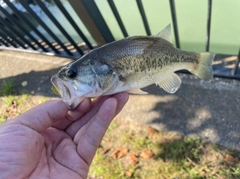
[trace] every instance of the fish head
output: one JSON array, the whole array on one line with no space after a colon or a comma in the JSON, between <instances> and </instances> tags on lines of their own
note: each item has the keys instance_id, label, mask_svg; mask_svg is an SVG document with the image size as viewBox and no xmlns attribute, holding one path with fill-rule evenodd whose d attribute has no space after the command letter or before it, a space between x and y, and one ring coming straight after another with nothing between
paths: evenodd
<instances>
[{"instance_id":1,"label":"fish head","mask_svg":"<svg viewBox=\"0 0 240 179\"><path fill-rule=\"evenodd\" d=\"M77 107L80 102L86 97L90 95L96 87L95 82L94 75L92 71L91 66L84 64L74 63L72 63L60 69L58 73L51 78L51 81L54 86L66 104L69 109L73 109Z\"/></svg>"}]
</instances>

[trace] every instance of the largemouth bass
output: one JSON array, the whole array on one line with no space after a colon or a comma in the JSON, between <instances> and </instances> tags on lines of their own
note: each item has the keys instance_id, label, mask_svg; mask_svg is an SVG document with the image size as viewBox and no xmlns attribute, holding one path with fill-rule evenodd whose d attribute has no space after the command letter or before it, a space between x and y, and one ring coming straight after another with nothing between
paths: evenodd
<instances>
[{"instance_id":1,"label":"largemouth bass","mask_svg":"<svg viewBox=\"0 0 240 179\"><path fill-rule=\"evenodd\" d=\"M140 89L154 83L169 93L175 93L180 86L181 80L178 75L174 73L175 71L185 69L202 79L207 81L211 80L213 76L212 71L212 62L215 55L207 52L202 53L188 52L175 48L171 42L171 25L169 24L168 26L155 36L136 36L130 37L104 45L91 51L77 60L62 68L51 80L54 86L70 110L73 109L86 97L95 97L113 94L124 91L136 94L148 94Z\"/></svg>"}]
</instances>

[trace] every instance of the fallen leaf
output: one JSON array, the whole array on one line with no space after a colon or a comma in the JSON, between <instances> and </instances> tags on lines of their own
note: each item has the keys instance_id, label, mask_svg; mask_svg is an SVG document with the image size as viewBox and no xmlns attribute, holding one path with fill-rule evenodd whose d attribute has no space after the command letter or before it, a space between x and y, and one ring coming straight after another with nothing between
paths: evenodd
<instances>
[{"instance_id":1,"label":"fallen leaf","mask_svg":"<svg viewBox=\"0 0 240 179\"><path fill-rule=\"evenodd\" d=\"M12 101L12 105L15 109L17 107L17 103L14 99L14 101Z\"/></svg>"},{"instance_id":2,"label":"fallen leaf","mask_svg":"<svg viewBox=\"0 0 240 179\"><path fill-rule=\"evenodd\" d=\"M132 177L133 176L133 172L132 169L129 169L125 172L128 177Z\"/></svg>"},{"instance_id":3,"label":"fallen leaf","mask_svg":"<svg viewBox=\"0 0 240 179\"><path fill-rule=\"evenodd\" d=\"M155 139L156 138L157 138L158 131L150 126L148 126L148 129L147 129L150 136L150 137Z\"/></svg>"},{"instance_id":4,"label":"fallen leaf","mask_svg":"<svg viewBox=\"0 0 240 179\"><path fill-rule=\"evenodd\" d=\"M227 162L233 162L237 161L237 158L235 158L231 155L230 154L226 154L224 160Z\"/></svg>"},{"instance_id":5,"label":"fallen leaf","mask_svg":"<svg viewBox=\"0 0 240 179\"><path fill-rule=\"evenodd\" d=\"M129 159L131 164L135 166L138 162L139 159L137 155L135 154L129 154Z\"/></svg>"},{"instance_id":6,"label":"fallen leaf","mask_svg":"<svg viewBox=\"0 0 240 179\"><path fill-rule=\"evenodd\" d=\"M4 111L7 113L6 120L9 120L15 117L18 113L17 103L14 99L14 101L12 101L11 105Z\"/></svg>"},{"instance_id":7,"label":"fallen leaf","mask_svg":"<svg viewBox=\"0 0 240 179\"><path fill-rule=\"evenodd\" d=\"M146 149L142 151L140 155L140 157L145 158L143 159L148 159L152 157L153 155L153 154L152 150L146 150Z\"/></svg>"},{"instance_id":8,"label":"fallen leaf","mask_svg":"<svg viewBox=\"0 0 240 179\"><path fill-rule=\"evenodd\" d=\"M111 148L109 147L107 147L105 148L101 151L102 156L103 155L109 152Z\"/></svg>"},{"instance_id":9,"label":"fallen leaf","mask_svg":"<svg viewBox=\"0 0 240 179\"><path fill-rule=\"evenodd\" d=\"M9 110L8 108L8 113L11 115L16 115L17 113L17 109L15 108L10 108Z\"/></svg>"},{"instance_id":10,"label":"fallen leaf","mask_svg":"<svg viewBox=\"0 0 240 179\"><path fill-rule=\"evenodd\" d=\"M124 147L121 147L117 149L113 151L113 152L111 156L115 159L119 159L127 155L128 151L128 148Z\"/></svg>"}]
</instances>

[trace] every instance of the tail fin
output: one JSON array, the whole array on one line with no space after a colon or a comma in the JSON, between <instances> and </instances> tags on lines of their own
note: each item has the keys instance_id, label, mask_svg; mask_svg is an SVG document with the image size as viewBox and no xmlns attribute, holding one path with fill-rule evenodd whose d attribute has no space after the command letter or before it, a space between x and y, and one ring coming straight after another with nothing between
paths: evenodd
<instances>
[{"instance_id":1,"label":"tail fin","mask_svg":"<svg viewBox=\"0 0 240 179\"><path fill-rule=\"evenodd\" d=\"M192 73L200 78L204 80L209 81L213 78L212 66L212 62L214 58L215 54L214 54L207 52L198 53L200 54L200 56L198 60L199 63L196 66L191 72Z\"/></svg>"}]
</instances>

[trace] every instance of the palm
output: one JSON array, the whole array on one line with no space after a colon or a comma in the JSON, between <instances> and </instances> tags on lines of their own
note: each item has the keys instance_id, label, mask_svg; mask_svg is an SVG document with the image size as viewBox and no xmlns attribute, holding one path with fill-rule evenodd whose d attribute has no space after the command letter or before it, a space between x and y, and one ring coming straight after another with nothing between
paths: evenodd
<instances>
[{"instance_id":1,"label":"palm","mask_svg":"<svg viewBox=\"0 0 240 179\"><path fill-rule=\"evenodd\" d=\"M20 136L16 138L16 132L8 134L8 137L14 139L10 141L5 141L9 143L9 148L5 147L5 151L9 151L5 157L7 158L7 163L11 163L13 160L15 164L8 166L19 174L15 176L23 175L19 178L23 178L28 175L31 178L37 178L41 175L41 178L84 178L82 175L82 177L71 169L71 166L80 160L81 160L79 156L76 151L76 146L68 135L64 132L54 128L47 129L42 135L31 129L27 128L23 126L22 129L17 131L17 135ZM64 148L62 148L64 143L70 148L64 153ZM77 156L70 159L64 160L64 158L72 155ZM11 130L16 131L18 127L13 126ZM83 163L79 166L87 166ZM15 151L11 151L13 146Z\"/></svg>"},{"instance_id":2,"label":"palm","mask_svg":"<svg viewBox=\"0 0 240 179\"><path fill-rule=\"evenodd\" d=\"M88 170L97 148L111 120L123 107L127 100L127 94L120 94L113 96L116 100L104 98L100 98L92 103L90 100L86 100L81 103L75 111L68 111L65 105L58 101L52 102L53 104L49 103L36 108L9 122L1 126L0 127L0 142L2 143L0 146L0 171L6 171L0 173L0 178L82 178L86 178ZM61 109L53 111L48 110L54 105ZM44 122L41 118L47 118ZM41 111L38 113L35 111Z\"/></svg>"},{"instance_id":3,"label":"palm","mask_svg":"<svg viewBox=\"0 0 240 179\"><path fill-rule=\"evenodd\" d=\"M89 167L82 158L78 155L77 150L77 144L75 144L69 135L62 131L54 128L51 128L46 130L43 134L43 136L39 135L42 141L44 139L46 144L42 143L42 150L39 154L40 157L34 161L39 161L36 166L35 170L31 174L31 178L37 178L40 174L44 178L86 178L85 174L77 171L83 171ZM74 165L79 165L75 168Z\"/></svg>"}]
</instances>

